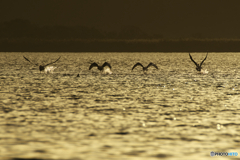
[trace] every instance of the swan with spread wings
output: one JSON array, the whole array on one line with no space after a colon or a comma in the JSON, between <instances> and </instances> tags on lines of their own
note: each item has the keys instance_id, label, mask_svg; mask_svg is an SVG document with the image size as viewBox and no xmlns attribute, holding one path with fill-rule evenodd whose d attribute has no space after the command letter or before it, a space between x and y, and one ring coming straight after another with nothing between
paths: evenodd
<instances>
[{"instance_id":1,"label":"swan with spread wings","mask_svg":"<svg viewBox=\"0 0 240 160\"><path fill-rule=\"evenodd\" d=\"M45 73L51 72L51 74L56 67L50 66L48 65L50 65L57 62L61 57L61 56L55 61L47 64L45 65L38 65L38 63L34 63L29 60L29 59L24 56L23 56L25 60L29 62L34 65L39 66L40 74L42 70L43 71L44 69ZM50 67L47 67L48 66Z\"/></svg>"},{"instance_id":2,"label":"swan with spread wings","mask_svg":"<svg viewBox=\"0 0 240 160\"><path fill-rule=\"evenodd\" d=\"M196 70L200 72L198 73L204 74L208 74L209 70L208 72L207 69L203 70L202 67L203 62L207 59L208 53L207 51L206 57L202 60L202 62L200 64L196 63L193 59L190 53L189 54L191 60L196 66Z\"/></svg>"},{"instance_id":3,"label":"swan with spread wings","mask_svg":"<svg viewBox=\"0 0 240 160\"><path fill-rule=\"evenodd\" d=\"M89 68L90 71L93 67L97 67L98 69L99 70L103 72L101 73L108 74L112 74L111 68L112 68L110 64L107 62L106 62L101 66L94 62L94 63L91 64Z\"/></svg>"},{"instance_id":4,"label":"swan with spread wings","mask_svg":"<svg viewBox=\"0 0 240 160\"><path fill-rule=\"evenodd\" d=\"M132 71L135 67L140 66L143 68L143 72L149 71L148 70L148 68L152 66L156 68L157 69L158 69L157 65L153 64L155 63L150 62L148 65L148 66L145 67L140 63L139 62L135 64L132 68Z\"/></svg>"}]
</instances>

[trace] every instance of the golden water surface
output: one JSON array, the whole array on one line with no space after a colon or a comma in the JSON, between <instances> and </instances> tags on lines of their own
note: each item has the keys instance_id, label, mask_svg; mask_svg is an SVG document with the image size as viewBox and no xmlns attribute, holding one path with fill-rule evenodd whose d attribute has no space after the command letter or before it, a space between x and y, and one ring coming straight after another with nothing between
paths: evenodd
<instances>
[{"instance_id":1,"label":"golden water surface","mask_svg":"<svg viewBox=\"0 0 240 160\"><path fill-rule=\"evenodd\" d=\"M0 53L0 159L70 159L74 160L93 159L134 159L139 160L152 159L214 159L210 155L210 151L221 152L240 152L240 65L240 53L209 53L202 67L210 72L206 75L198 74L193 63L190 59L188 53ZM52 65L58 67L53 74L40 73L37 66L33 65L24 59L23 55L34 63L45 64L55 60L61 55L61 60ZM92 62L102 64L106 61L112 65L112 75L104 75L95 68L89 71L89 67ZM159 70L150 67L147 74L143 74L141 67L137 67L132 72L131 67L137 62L141 62L145 67L151 61L158 66ZM207 53L191 53L196 62L200 63ZM239 154L237 157L213 157L216 158L239 158Z\"/></svg>"}]
</instances>

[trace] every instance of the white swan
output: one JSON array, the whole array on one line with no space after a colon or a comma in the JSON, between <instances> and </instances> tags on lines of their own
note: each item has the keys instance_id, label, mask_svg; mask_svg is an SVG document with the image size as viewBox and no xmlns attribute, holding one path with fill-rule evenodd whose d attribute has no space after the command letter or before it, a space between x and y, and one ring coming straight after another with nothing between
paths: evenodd
<instances>
[{"instance_id":1,"label":"white swan","mask_svg":"<svg viewBox=\"0 0 240 160\"><path fill-rule=\"evenodd\" d=\"M46 74L51 73L53 74L53 71L58 67L50 66L46 66L44 70L44 71Z\"/></svg>"},{"instance_id":2,"label":"white swan","mask_svg":"<svg viewBox=\"0 0 240 160\"><path fill-rule=\"evenodd\" d=\"M112 74L112 73L111 69L107 67L108 68L103 68L105 69L101 72L104 74Z\"/></svg>"},{"instance_id":3,"label":"white swan","mask_svg":"<svg viewBox=\"0 0 240 160\"><path fill-rule=\"evenodd\" d=\"M200 72L202 74L208 74L210 72L206 70L208 69L203 70L202 68Z\"/></svg>"},{"instance_id":4,"label":"white swan","mask_svg":"<svg viewBox=\"0 0 240 160\"><path fill-rule=\"evenodd\" d=\"M38 65L36 62L36 64L32 62L24 56L23 56L25 60L37 66L39 66L40 74L42 70L43 71L44 70L45 72L45 69L47 66L56 62L61 58L61 56L55 61L47 64L45 65ZM53 71L55 69L54 67Z\"/></svg>"},{"instance_id":5,"label":"white swan","mask_svg":"<svg viewBox=\"0 0 240 160\"><path fill-rule=\"evenodd\" d=\"M112 74L111 67L111 65L107 62L106 62L101 66L100 66L96 63L95 62L91 64L89 68L90 71L93 67L97 67L98 69L98 70L102 71L103 74Z\"/></svg>"}]
</instances>

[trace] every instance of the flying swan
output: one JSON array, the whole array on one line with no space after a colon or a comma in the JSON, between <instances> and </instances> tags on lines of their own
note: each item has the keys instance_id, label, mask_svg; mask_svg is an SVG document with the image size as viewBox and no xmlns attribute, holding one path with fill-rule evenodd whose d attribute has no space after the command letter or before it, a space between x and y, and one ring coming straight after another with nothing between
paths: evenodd
<instances>
[{"instance_id":1,"label":"flying swan","mask_svg":"<svg viewBox=\"0 0 240 160\"><path fill-rule=\"evenodd\" d=\"M45 73L53 73L53 70L57 68L58 67L48 66L48 65L52 64L58 61L61 57L61 56L55 61L47 64L45 65L38 65L36 62L36 64L32 62L24 56L23 56L25 60L26 60L31 63L37 66L39 66L40 74L42 70L43 72L43 69Z\"/></svg>"},{"instance_id":2,"label":"flying swan","mask_svg":"<svg viewBox=\"0 0 240 160\"><path fill-rule=\"evenodd\" d=\"M98 69L98 70L102 71L103 74L112 74L111 67L111 65L107 62L106 62L101 66L100 66L96 63L95 62L91 64L89 68L90 71L93 67L97 67Z\"/></svg>"},{"instance_id":3,"label":"flying swan","mask_svg":"<svg viewBox=\"0 0 240 160\"><path fill-rule=\"evenodd\" d=\"M200 65L194 61L190 53L189 54L190 58L194 63L196 66L196 70L203 74L208 74L207 68L206 70L203 70L201 66L202 66L203 63L206 59L208 55L208 54L207 52L206 56L200 64Z\"/></svg>"},{"instance_id":4,"label":"flying swan","mask_svg":"<svg viewBox=\"0 0 240 160\"><path fill-rule=\"evenodd\" d=\"M148 70L148 68L151 66L155 67L157 69L159 68L154 64L151 62L148 64L149 65L145 67L140 63L139 62L135 64L132 69L132 71L135 67L140 66L143 68L143 72L149 71Z\"/></svg>"}]
</instances>

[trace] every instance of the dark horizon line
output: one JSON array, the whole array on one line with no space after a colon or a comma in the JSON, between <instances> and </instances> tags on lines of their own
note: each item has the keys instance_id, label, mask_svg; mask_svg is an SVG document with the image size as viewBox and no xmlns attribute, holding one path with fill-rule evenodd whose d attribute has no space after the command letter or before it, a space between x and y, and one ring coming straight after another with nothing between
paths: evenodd
<instances>
[{"instance_id":1,"label":"dark horizon line","mask_svg":"<svg viewBox=\"0 0 240 160\"><path fill-rule=\"evenodd\" d=\"M177 40L179 41L163 40L156 41L146 40L147 41L139 40L118 40L110 41L102 40L104 41L98 40L91 41L73 40L49 40L27 39L24 40L20 39L15 39L1 40L0 38L0 51L3 52L208 52L240 52L240 39L234 40L225 40L215 41L211 40L207 41L201 40L190 41L192 40L185 41Z\"/></svg>"}]
</instances>

